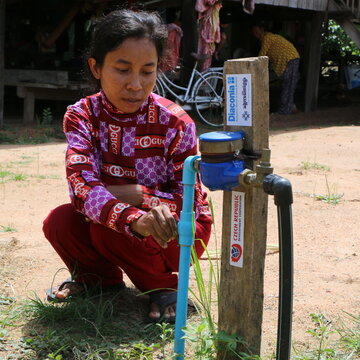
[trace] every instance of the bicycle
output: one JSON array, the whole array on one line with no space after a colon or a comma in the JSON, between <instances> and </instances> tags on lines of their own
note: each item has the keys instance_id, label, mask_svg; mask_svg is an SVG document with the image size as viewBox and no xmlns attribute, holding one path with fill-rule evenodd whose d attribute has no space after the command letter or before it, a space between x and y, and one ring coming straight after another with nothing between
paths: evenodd
<instances>
[{"instance_id":1,"label":"bicycle","mask_svg":"<svg viewBox=\"0 0 360 360\"><path fill-rule=\"evenodd\" d=\"M154 92L161 96L172 95L177 103L179 103L186 110L195 110L201 121L211 126L216 127L223 126L224 121L223 117L224 109L224 98L223 75L221 67L211 68L203 72L197 70L198 61L204 60L204 56L193 53L191 54L196 60L187 87L184 87L174 83L171 79L162 72L159 73Z\"/></svg>"}]
</instances>

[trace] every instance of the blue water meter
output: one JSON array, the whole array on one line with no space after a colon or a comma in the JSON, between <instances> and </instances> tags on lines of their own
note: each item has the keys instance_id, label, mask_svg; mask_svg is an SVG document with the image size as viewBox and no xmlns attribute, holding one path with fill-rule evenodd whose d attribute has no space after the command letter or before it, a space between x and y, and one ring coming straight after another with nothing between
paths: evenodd
<instances>
[{"instance_id":1,"label":"blue water meter","mask_svg":"<svg viewBox=\"0 0 360 360\"><path fill-rule=\"evenodd\" d=\"M205 133L199 136L200 152L201 152L200 171L201 180L205 186L212 190L230 190L239 185L238 176L244 169L244 161L239 159L245 137L245 133L241 131L234 132L222 131L218 131L214 132Z\"/></svg>"}]
</instances>

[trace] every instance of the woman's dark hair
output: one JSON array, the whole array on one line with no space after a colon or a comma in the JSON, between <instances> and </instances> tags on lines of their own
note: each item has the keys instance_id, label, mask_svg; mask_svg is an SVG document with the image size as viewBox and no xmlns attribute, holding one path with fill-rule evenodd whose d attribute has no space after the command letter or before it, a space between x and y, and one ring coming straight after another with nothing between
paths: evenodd
<instances>
[{"instance_id":1,"label":"woman's dark hair","mask_svg":"<svg viewBox=\"0 0 360 360\"><path fill-rule=\"evenodd\" d=\"M93 57L96 61L98 66L102 66L105 57L107 53L114 50L123 42L129 38L133 38L140 39L147 38L154 43L160 64L165 54L168 33L166 27L157 13L153 12L147 12L143 11L135 12L131 10L123 9L121 10L116 10L108 14L97 22L93 31L89 48L84 59L84 71L94 90L100 89L100 82L94 78L90 70L87 62L88 58Z\"/></svg>"},{"instance_id":2,"label":"woman's dark hair","mask_svg":"<svg viewBox=\"0 0 360 360\"><path fill-rule=\"evenodd\" d=\"M251 25L251 28L255 26L263 29L266 31L268 30L268 24L263 20L255 20L253 21L252 21L250 25Z\"/></svg>"}]
</instances>

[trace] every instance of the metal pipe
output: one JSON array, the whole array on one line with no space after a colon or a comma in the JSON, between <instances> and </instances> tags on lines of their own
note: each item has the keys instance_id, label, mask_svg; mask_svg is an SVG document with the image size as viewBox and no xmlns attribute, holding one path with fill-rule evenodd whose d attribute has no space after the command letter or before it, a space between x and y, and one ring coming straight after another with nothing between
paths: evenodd
<instances>
[{"instance_id":1,"label":"metal pipe","mask_svg":"<svg viewBox=\"0 0 360 360\"><path fill-rule=\"evenodd\" d=\"M191 248L194 242L195 227L194 220L194 213L193 209L194 203L194 187L196 180L196 170L195 161L201 157L198 156L190 156L185 160L183 172L183 183L184 187L183 196L183 205L178 226L180 251L179 270L177 301L176 310L175 333L174 346L175 360L184 360L185 343L184 334L182 328L186 326L188 302L189 274L190 270Z\"/></svg>"}]
</instances>

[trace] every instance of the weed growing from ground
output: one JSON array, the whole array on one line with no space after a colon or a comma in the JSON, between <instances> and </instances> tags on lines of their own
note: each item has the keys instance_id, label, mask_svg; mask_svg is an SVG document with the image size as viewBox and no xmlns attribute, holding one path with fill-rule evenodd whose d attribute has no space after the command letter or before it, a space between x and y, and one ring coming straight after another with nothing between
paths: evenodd
<instances>
[{"instance_id":1,"label":"weed growing from ground","mask_svg":"<svg viewBox=\"0 0 360 360\"><path fill-rule=\"evenodd\" d=\"M15 298L7 296L0 295L0 350L5 350L7 346L12 344L8 344L8 340L10 336L10 331L15 328L21 326L21 321L24 316L24 309L21 305L17 303Z\"/></svg>"},{"instance_id":2,"label":"weed growing from ground","mask_svg":"<svg viewBox=\"0 0 360 360\"><path fill-rule=\"evenodd\" d=\"M3 192L2 190L3 194L3 199L5 199L5 182L6 184L5 178L7 178L10 174L10 172L6 170L1 170L0 168L0 176Z\"/></svg>"},{"instance_id":3,"label":"weed growing from ground","mask_svg":"<svg viewBox=\"0 0 360 360\"><path fill-rule=\"evenodd\" d=\"M300 169L305 170L319 170L326 171L326 172L330 171L330 167L326 165L321 164L316 162L304 161L302 161L299 165Z\"/></svg>"},{"instance_id":4,"label":"weed growing from ground","mask_svg":"<svg viewBox=\"0 0 360 360\"><path fill-rule=\"evenodd\" d=\"M13 224L10 224L6 225L0 225L0 232L17 232L17 230Z\"/></svg>"},{"instance_id":5,"label":"weed growing from ground","mask_svg":"<svg viewBox=\"0 0 360 360\"><path fill-rule=\"evenodd\" d=\"M40 123L43 126L49 126L51 125L53 121L53 117L51 108L47 107L48 108L44 108L42 112L42 117Z\"/></svg>"},{"instance_id":6,"label":"weed growing from ground","mask_svg":"<svg viewBox=\"0 0 360 360\"><path fill-rule=\"evenodd\" d=\"M345 194L338 194L336 191L336 186L334 185L330 186L330 185L328 182L327 176L325 176L327 192L326 194L319 194L315 195L315 197L316 199L329 204L337 205L340 201L344 195Z\"/></svg>"},{"instance_id":7,"label":"weed growing from ground","mask_svg":"<svg viewBox=\"0 0 360 360\"><path fill-rule=\"evenodd\" d=\"M304 349L298 349L294 346L294 351L295 355L294 359L299 360L354 360L360 358L360 317L346 313L347 318L350 322L352 326L346 325L344 319L340 318L337 322L341 325L336 326L332 320L327 318L323 313L312 313L310 316L314 327L306 332L311 335L311 337L315 344Z\"/></svg>"},{"instance_id":8,"label":"weed growing from ground","mask_svg":"<svg viewBox=\"0 0 360 360\"><path fill-rule=\"evenodd\" d=\"M20 166L18 165L22 166L31 164L34 160L34 158L29 156L23 156L25 155L21 156L21 160L10 162L12 163L8 163L8 166L11 167L13 165Z\"/></svg>"},{"instance_id":9,"label":"weed growing from ground","mask_svg":"<svg viewBox=\"0 0 360 360\"><path fill-rule=\"evenodd\" d=\"M5 178L9 177L11 173L7 170L0 170L0 177L2 181L3 184L5 182Z\"/></svg>"},{"instance_id":10,"label":"weed growing from ground","mask_svg":"<svg viewBox=\"0 0 360 360\"><path fill-rule=\"evenodd\" d=\"M356 316L345 312L345 316L346 322L344 318L339 320L340 326L337 328L335 330L340 337L340 341L339 342L341 347L348 356L347 359L353 359L360 358L360 315ZM353 326L349 326L349 322L351 325Z\"/></svg>"},{"instance_id":11,"label":"weed growing from ground","mask_svg":"<svg viewBox=\"0 0 360 360\"><path fill-rule=\"evenodd\" d=\"M25 181L27 179L27 175L19 173L15 174L12 175L12 180L17 181Z\"/></svg>"},{"instance_id":12,"label":"weed growing from ground","mask_svg":"<svg viewBox=\"0 0 360 360\"><path fill-rule=\"evenodd\" d=\"M57 180L62 179L62 177L58 175L31 175L31 177L33 177L37 179L42 180L50 179Z\"/></svg>"},{"instance_id":13,"label":"weed growing from ground","mask_svg":"<svg viewBox=\"0 0 360 360\"><path fill-rule=\"evenodd\" d=\"M314 313L310 315L315 326L314 328L307 331L308 333L316 339L318 339L318 345L319 343L318 349L314 350L315 356L316 354L317 359L326 358L329 356L333 356L336 352L331 348L327 346L330 335L334 333L332 329L333 324L331 320L327 319L323 314L316 314Z\"/></svg>"}]
</instances>

